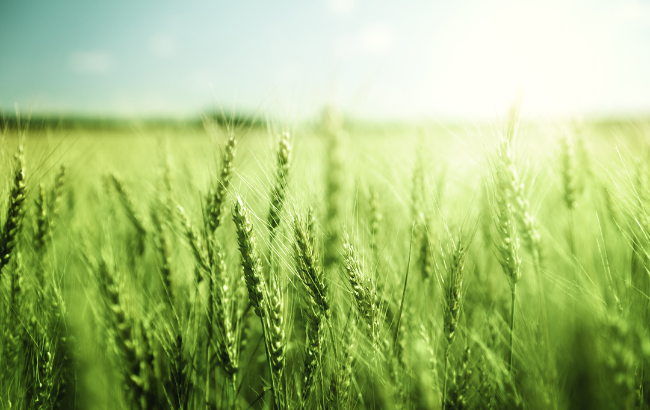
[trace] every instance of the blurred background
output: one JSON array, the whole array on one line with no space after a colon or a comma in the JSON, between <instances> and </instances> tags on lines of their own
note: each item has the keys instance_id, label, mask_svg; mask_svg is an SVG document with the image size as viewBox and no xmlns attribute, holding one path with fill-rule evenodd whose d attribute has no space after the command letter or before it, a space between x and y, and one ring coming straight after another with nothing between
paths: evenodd
<instances>
[{"instance_id":1,"label":"blurred background","mask_svg":"<svg viewBox=\"0 0 650 410\"><path fill-rule=\"evenodd\" d=\"M14 104L35 114L131 118L151 117L188 118L217 107L255 115L272 114L295 120L313 117L325 104L334 105L351 117L372 120L419 120L424 118L463 120L491 120L503 115L517 94L522 96L522 117L534 120L567 116L600 117L639 116L650 112L650 2L637 0L613 1L471 1L455 2L407 0L399 2L354 0L288 1L171 1L119 0L110 2L25 0L0 2L0 104L5 112L14 112Z\"/></svg>"}]
</instances>

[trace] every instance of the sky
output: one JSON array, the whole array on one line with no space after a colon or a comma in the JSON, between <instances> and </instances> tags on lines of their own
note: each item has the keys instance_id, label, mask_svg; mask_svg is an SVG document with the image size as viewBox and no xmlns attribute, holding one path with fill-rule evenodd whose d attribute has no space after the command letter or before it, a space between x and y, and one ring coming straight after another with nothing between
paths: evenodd
<instances>
[{"instance_id":1,"label":"sky","mask_svg":"<svg viewBox=\"0 0 650 410\"><path fill-rule=\"evenodd\" d=\"M352 116L370 119L411 119L434 118L477 119L501 117L520 94L523 114L534 119L563 116L634 115L650 113L650 0L439 1L435 0L370 1L354 0L278 1L259 0L221 1L118 0L110 1L62 0L0 0L0 109L14 110L14 106L42 113L137 117L142 116L196 116L199 112L219 109L277 115L287 118L307 118L329 104Z\"/></svg>"}]
</instances>

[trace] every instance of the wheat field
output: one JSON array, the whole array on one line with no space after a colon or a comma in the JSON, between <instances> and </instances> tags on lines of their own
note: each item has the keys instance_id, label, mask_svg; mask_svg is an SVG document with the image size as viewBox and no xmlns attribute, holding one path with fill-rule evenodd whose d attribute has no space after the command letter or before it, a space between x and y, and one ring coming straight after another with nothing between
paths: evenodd
<instances>
[{"instance_id":1,"label":"wheat field","mask_svg":"<svg viewBox=\"0 0 650 410\"><path fill-rule=\"evenodd\" d=\"M205 119L203 127L160 127L134 124L124 129L57 127L5 123L2 129L2 197L0 239L0 312L0 407L15 409L392 409L650 409L650 282L650 198L649 125L643 121L546 123L520 120L515 108L506 121L490 124L362 124L341 120L332 109L312 123L286 124L279 120L255 125Z\"/></svg>"}]
</instances>

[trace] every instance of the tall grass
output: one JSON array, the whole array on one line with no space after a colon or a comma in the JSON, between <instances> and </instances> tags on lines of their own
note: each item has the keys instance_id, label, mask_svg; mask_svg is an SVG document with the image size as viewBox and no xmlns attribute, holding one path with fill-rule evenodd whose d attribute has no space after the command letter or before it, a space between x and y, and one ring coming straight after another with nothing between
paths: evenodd
<instances>
[{"instance_id":1,"label":"tall grass","mask_svg":"<svg viewBox=\"0 0 650 410\"><path fill-rule=\"evenodd\" d=\"M0 210L0 407L17 409L187 409L310 408L491 409L650 408L650 300L650 177L643 124L586 124L567 138L567 127L520 122L514 112L504 130L422 127L415 136L407 127L379 128L345 123L330 109L319 126L297 126L291 134L268 134L254 128L217 130L216 140L180 130L161 144L154 130L126 138L125 133L80 133L73 143L63 130L50 131L57 143L49 146L39 130L3 130L4 205ZM161 161L147 161L144 156L162 145L169 147Z\"/></svg>"}]
</instances>

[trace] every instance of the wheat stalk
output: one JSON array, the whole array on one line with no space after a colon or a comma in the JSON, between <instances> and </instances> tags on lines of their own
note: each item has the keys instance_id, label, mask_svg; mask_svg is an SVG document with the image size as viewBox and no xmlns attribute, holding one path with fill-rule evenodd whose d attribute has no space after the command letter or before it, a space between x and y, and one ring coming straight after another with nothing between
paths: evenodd
<instances>
[{"instance_id":1,"label":"wheat stalk","mask_svg":"<svg viewBox=\"0 0 650 410\"><path fill-rule=\"evenodd\" d=\"M422 235L418 258L422 279L426 282L430 280L433 274L434 267L434 263L432 250L433 246L432 235L430 231L431 225L428 218L425 218L425 221L421 229L422 231Z\"/></svg>"},{"instance_id":2,"label":"wheat stalk","mask_svg":"<svg viewBox=\"0 0 650 410\"><path fill-rule=\"evenodd\" d=\"M235 330L231 319L233 301L230 281L227 275L227 269L224 252L218 244L213 252L212 272L214 285L213 290L213 297L214 315L216 319L213 322L218 330L220 362L229 378L233 378L238 368L237 355L235 347Z\"/></svg>"},{"instance_id":3,"label":"wheat stalk","mask_svg":"<svg viewBox=\"0 0 650 410\"><path fill-rule=\"evenodd\" d=\"M319 261L317 249L315 246L315 239L309 228L301 218L296 216L293 220L294 240L294 257L298 275L310 299L314 300L314 306L323 314L327 316L329 313L329 300L327 292L327 287Z\"/></svg>"},{"instance_id":4,"label":"wheat stalk","mask_svg":"<svg viewBox=\"0 0 650 410\"><path fill-rule=\"evenodd\" d=\"M339 220L342 184L342 162L338 132L332 125L328 133L327 146L326 190L325 193L326 213L324 221L325 231L324 255L323 262L325 271L328 271L339 263L340 241L339 230Z\"/></svg>"},{"instance_id":5,"label":"wheat stalk","mask_svg":"<svg viewBox=\"0 0 650 410\"><path fill-rule=\"evenodd\" d=\"M22 144L15 155L15 166L13 183L9 198L9 203L7 209L7 215L2 230L0 238L0 276L1 278L2 269L10 262L14 248L16 247L22 227L24 214L24 204L27 192L26 186L24 158Z\"/></svg>"},{"instance_id":6,"label":"wheat stalk","mask_svg":"<svg viewBox=\"0 0 650 410\"><path fill-rule=\"evenodd\" d=\"M445 284L443 303L444 334L447 343L444 360L445 360L443 390L442 402L444 407L447 387L447 378L450 347L454 341L462 310L464 297L463 290L463 283L465 263L467 254L467 246L461 238L455 243L452 242L453 251L450 262L448 266L448 275Z\"/></svg>"},{"instance_id":7,"label":"wheat stalk","mask_svg":"<svg viewBox=\"0 0 650 410\"><path fill-rule=\"evenodd\" d=\"M204 247L202 238L200 234L192 224L182 207L178 206L177 208L184 228L186 237L191 248L197 266L201 271L201 276L207 275L211 271L208 256Z\"/></svg>"},{"instance_id":8,"label":"wheat stalk","mask_svg":"<svg viewBox=\"0 0 650 410\"><path fill-rule=\"evenodd\" d=\"M170 230L169 223L162 221L160 217L163 212L161 210L164 206L158 201L151 207L151 218L153 225L153 239L154 245L158 253L160 261L159 267L161 280L163 287L165 299L171 312L173 310L176 298L174 286L172 260L172 245L169 230Z\"/></svg>"},{"instance_id":9,"label":"wheat stalk","mask_svg":"<svg viewBox=\"0 0 650 410\"><path fill-rule=\"evenodd\" d=\"M34 247L36 252L40 254L45 248L48 234L49 234L49 229L48 204L44 185L40 183L38 195L35 202L36 208L36 232L34 238Z\"/></svg>"},{"instance_id":10,"label":"wheat stalk","mask_svg":"<svg viewBox=\"0 0 650 410\"><path fill-rule=\"evenodd\" d=\"M508 193L504 192L503 195L510 195L511 199L509 203L512 208L517 227L522 236L524 246L531 253L539 290L540 308L542 323L546 345L546 361L549 384L552 378L552 363L550 355L550 343L548 329L547 313L540 259L541 247L541 237L539 232L537 219L530 210L530 204L524 193L524 184L521 182L514 158L515 154L514 143L519 122L516 120L514 128L507 138L499 134L501 174L497 177L503 179L504 188Z\"/></svg>"},{"instance_id":11,"label":"wheat stalk","mask_svg":"<svg viewBox=\"0 0 650 410\"><path fill-rule=\"evenodd\" d=\"M123 180L114 173L110 173L109 179L118 194L119 199L125 211L128 218L131 222L137 232L137 240L138 254L143 255L145 248L145 241L148 231L145 225L142 217L137 210L135 203L129 190L126 186Z\"/></svg>"},{"instance_id":12,"label":"wheat stalk","mask_svg":"<svg viewBox=\"0 0 650 410\"><path fill-rule=\"evenodd\" d=\"M275 183L272 189L268 222L272 240L275 236L275 231L280 223L280 214L282 210L286 193L286 188L288 180L291 158L291 154L292 148L290 142L290 133L284 132L281 137L276 157L277 167Z\"/></svg>"},{"instance_id":13,"label":"wheat stalk","mask_svg":"<svg viewBox=\"0 0 650 410\"><path fill-rule=\"evenodd\" d=\"M234 135L231 135L224 150L220 166L221 170L219 178L214 187L209 190L207 197L206 213L209 231L214 233L221 223L223 207L234 169L234 159L236 151L236 141Z\"/></svg>"},{"instance_id":14,"label":"wheat stalk","mask_svg":"<svg viewBox=\"0 0 650 410\"><path fill-rule=\"evenodd\" d=\"M346 275L352 289L352 293L359 313L365 323L364 325L366 333L373 343L377 342L379 327L377 307L375 302L376 294L374 283L368 275L364 274L361 263L351 242L347 232L344 237L344 267Z\"/></svg>"},{"instance_id":15,"label":"wheat stalk","mask_svg":"<svg viewBox=\"0 0 650 410\"><path fill-rule=\"evenodd\" d=\"M266 286L262 271L262 264L258 253L256 240L253 230L253 226L248 216L248 212L239 196L237 196L233 204L233 217L237 230L239 248L242 258L241 262L244 270L244 276L246 280L250 302L256 314L261 318L266 315L266 306L265 297L268 292Z\"/></svg>"},{"instance_id":16,"label":"wheat stalk","mask_svg":"<svg viewBox=\"0 0 650 410\"><path fill-rule=\"evenodd\" d=\"M191 392L193 388L191 374L192 365L187 359L184 350L183 336L178 334L175 339L165 347L167 355L169 359L169 388L164 388L170 407L177 409L188 409L191 397Z\"/></svg>"},{"instance_id":17,"label":"wheat stalk","mask_svg":"<svg viewBox=\"0 0 650 410\"><path fill-rule=\"evenodd\" d=\"M11 264L10 277L10 284L7 310L2 321L4 328L2 334L4 337L4 343L0 351L2 355L0 359L5 363L5 369L16 369L19 364L20 352L24 330L23 321L25 316L23 312L24 300L24 291L22 285L25 272L21 252L16 252ZM0 377L9 376L8 372L0 371Z\"/></svg>"},{"instance_id":18,"label":"wheat stalk","mask_svg":"<svg viewBox=\"0 0 650 410\"><path fill-rule=\"evenodd\" d=\"M372 189L371 188L369 201L370 211L370 219L369 223L370 227L370 248L374 259L374 263L376 266L379 262L378 239L379 232L383 216L381 212L378 196L376 190Z\"/></svg>"},{"instance_id":19,"label":"wheat stalk","mask_svg":"<svg viewBox=\"0 0 650 410\"><path fill-rule=\"evenodd\" d=\"M515 194L512 188L516 173L512 159L512 149L510 141L501 134L499 140L498 160L496 167L495 185L496 215L495 219L498 235L496 245L498 259L509 282L512 296L510 326L510 349L509 370L512 371L515 310L516 304L516 285L521 277L521 260L519 256L519 240L515 223L513 199Z\"/></svg>"},{"instance_id":20,"label":"wheat stalk","mask_svg":"<svg viewBox=\"0 0 650 410\"><path fill-rule=\"evenodd\" d=\"M574 218L574 211L577 205L577 199L579 191L577 171L577 164L573 140L570 134L565 134L560 141L561 149L560 156L562 180L564 189L563 194L564 201L570 214L569 221L569 242L572 254L575 258L576 252Z\"/></svg>"},{"instance_id":21,"label":"wheat stalk","mask_svg":"<svg viewBox=\"0 0 650 410\"><path fill-rule=\"evenodd\" d=\"M141 371L143 364L137 350L137 343L134 330L134 321L125 309L119 283L108 263L102 259L99 264L97 270L101 291L107 306L107 320L110 325L112 336L122 369L123 380L133 402L141 409L149 407L146 399L145 381Z\"/></svg>"},{"instance_id":22,"label":"wheat stalk","mask_svg":"<svg viewBox=\"0 0 650 410\"><path fill-rule=\"evenodd\" d=\"M64 163L59 168L59 170L55 176L54 181L49 194L48 203L49 207L48 212L51 216L49 222L50 228L51 230L53 226L56 218L59 215L61 202L64 192L65 185L68 168Z\"/></svg>"},{"instance_id":23,"label":"wheat stalk","mask_svg":"<svg viewBox=\"0 0 650 410\"><path fill-rule=\"evenodd\" d=\"M314 234L314 227L315 221L310 209L306 223L298 216L293 218L294 241L294 256L297 272L305 290L306 300L303 310L307 317L306 342L304 366L303 389L301 399L303 408L305 407L309 396L314 388L314 383L321 361L323 350L323 319L329 317L330 309L328 293L322 270L320 266Z\"/></svg>"},{"instance_id":24,"label":"wheat stalk","mask_svg":"<svg viewBox=\"0 0 650 410\"><path fill-rule=\"evenodd\" d=\"M444 405L444 410L463 410L468 408L468 395L470 387L472 372L471 368L469 367L470 355L471 351L469 347L466 347L464 351L462 362L460 367L458 370L454 370L454 374L451 392L447 397L447 401Z\"/></svg>"},{"instance_id":25,"label":"wheat stalk","mask_svg":"<svg viewBox=\"0 0 650 410\"><path fill-rule=\"evenodd\" d=\"M424 207L425 209L425 174L423 152L420 146L416 153L415 165L412 176L411 199L411 220L416 222L419 226L424 219L425 215Z\"/></svg>"},{"instance_id":26,"label":"wheat stalk","mask_svg":"<svg viewBox=\"0 0 650 410\"><path fill-rule=\"evenodd\" d=\"M283 382L283 374L285 365L286 337L285 339L284 304L284 298L281 286L278 278L274 275L271 280L270 290L268 299L269 303L268 309L269 313L267 320L268 329L267 333L271 364L272 376L275 380L274 395L277 407L283 407L287 398L286 386Z\"/></svg>"},{"instance_id":27,"label":"wheat stalk","mask_svg":"<svg viewBox=\"0 0 650 410\"><path fill-rule=\"evenodd\" d=\"M110 173L109 177L111 182L116 191L129 219L137 230L142 236L146 235L147 231L142 218L139 214L136 209L135 203L130 192L126 186L123 180L114 173Z\"/></svg>"},{"instance_id":28,"label":"wheat stalk","mask_svg":"<svg viewBox=\"0 0 650 410\"><path fill-rule=\"evenodd\" d=\"M283 302L281 291L277 282L272 283L272 293L269 293L263 274L262 264L258 252L253 227L241 198L237 196L233 204L233 218L237 232L239 249L242 257L241 261L249 297L250 304L261 321L267 357L272 383L274 398L276 406L280 406L282 402L282 394L279 387L276 383L282 373L284 362L284 339L283 316L282 312Z\"/></svg>"},{"instance_id":29,"label":"wheat stalk","mask_svg":"<svg viewBox=\"0 0 650 410\"><path fill-rule=\"evenodd\" d=\"M350 391L353 380L353 373L354 357L353 353L356 347L355 330L356 332L356 316L351 310L343 334L341 342L343 356L337 366L331 381L330 390L330 400L331 404L336 404L340 408L349 408L350 395Z\"/></svg>"}]
</instances>

